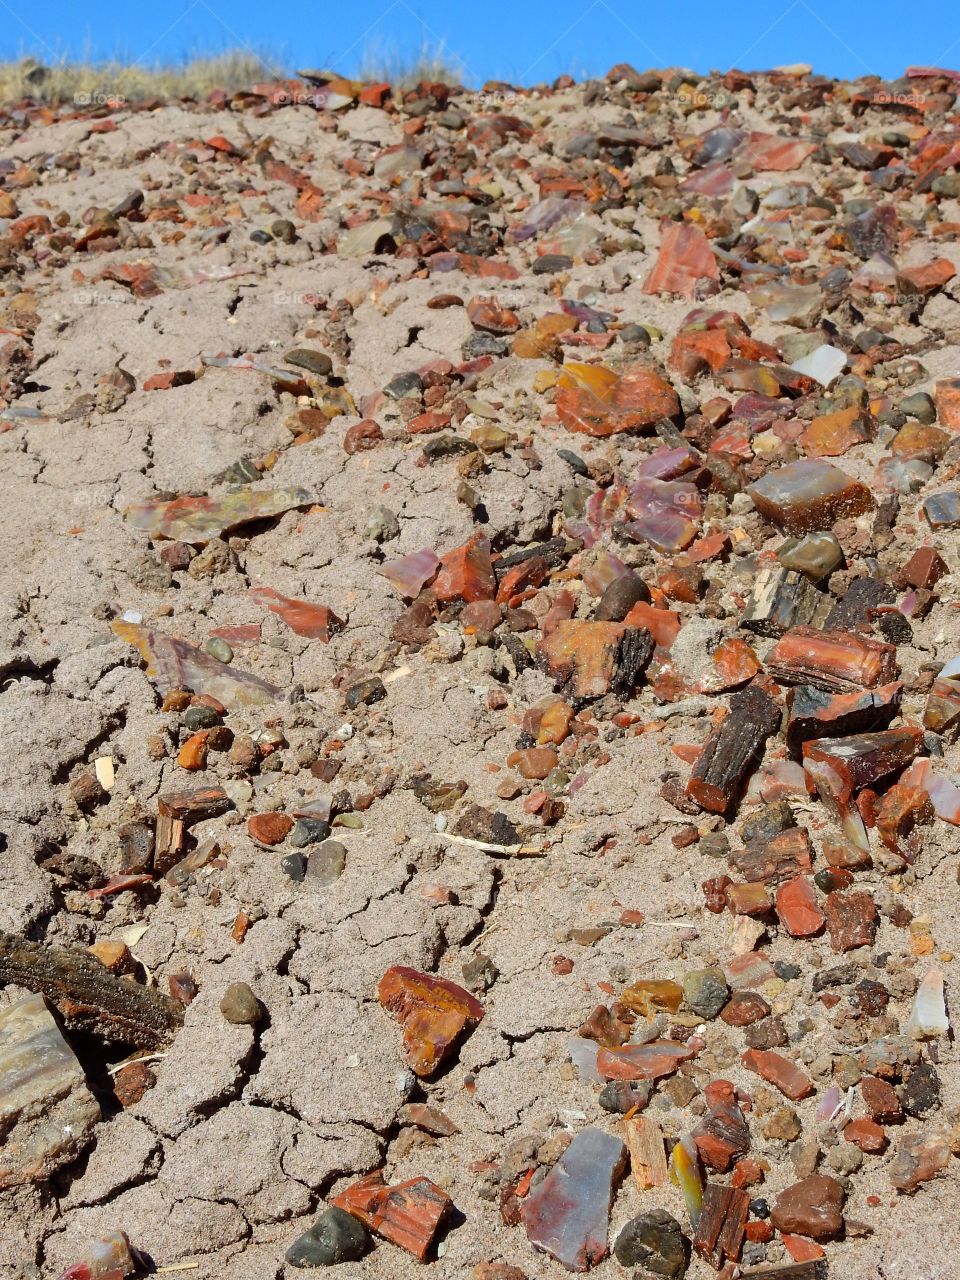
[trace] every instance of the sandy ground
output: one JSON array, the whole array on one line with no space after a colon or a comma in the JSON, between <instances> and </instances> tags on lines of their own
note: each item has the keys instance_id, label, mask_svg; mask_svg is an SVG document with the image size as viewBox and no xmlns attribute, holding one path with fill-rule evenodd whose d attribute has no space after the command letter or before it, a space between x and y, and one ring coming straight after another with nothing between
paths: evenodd
<instances>
[{"instance_id":1,"label":"sandy ground","mask_svg":"<svg viewBox=\"0 0 960 1280\"><path fill-rule=\"evenodd\" d=\"M543 831L515 801L497 799L524 710L554 686L537 668L498 684L485 649L468 638L454 656L397 650L388 633L404 607L377 567L426 546L443 555L475 531L473 511L456 500L457 458L422 464L423 439L410 438L394 405L377 403L384 442L350 457L341 442L358 415L335 418L322 436L293 448L285 420L297 405L258 372L210 367L191 385L144 392L143 381L164 370L199 370L203 353L252 354L274 364L294 345L326 350L358 407L396 375L441 358L457 364L472 329L464 308L428 309L432 295L493 293L528 322L557 307L557 278L530 275L520 247L500 255L523 269L514 282L423 272L416 257L345 259L328 250L377 179L348 175L343 162L403 142L402 117L362 106L332 118L301 106L265 114L172 104L146 113L115 112L115 130L91 133L90 120L5 121L0 153L18 209L80 233L86 210L113 207L137 187L156 216L123 232L151 242L83 252L53 248L45 236L20 246L3 281L4 326L30 331L12 397L49 415L0 433L4 477L0 519L0 646L4 853L0 927L52 942L93 944L145 924L134 954L164 990L168 974L190 972L201 990L143 1099L126 1110L110 1107L90 1152L46 1185L21 1187L0 1196L0 1274L52 1278L98 1232L119 1227L160 1266L195 1261L197 1280L266 1280L286 1274L282 1254L327 1199L364 1172L384 1166L390 1182L425 1173L448 1191L461 1214L428 1273L453 1280L483 1261L507 1260L532 1279L563 1274L499 1216L497 1176L483 1171L519 1142L537 1149L560 1132L618 1125L569 1065L565 1040L606 994L642 977L675 977L728 955L729 918L705 912L700 884L725 866L671 840L686 819L659 796L661 772L687 769L669 747L703 740L708 722L683 715L640 737L601 725L608 764L582 763L589 776L556 826ZM177 765L178 716L165 713L136 653L110 633L110 620L127 611L202 646L216 627L260 622L261 644L237 645L234 663L306 698L228 717L233 732L281 728L280 766L254 775L249 800L192 832L220 840L226 862L186 887L91 901L69 859L89 859L107 875L118 869L118 827L155 811L158 791L189 779ZM591 441L539 420L551 405L532 391L533 374L551 364L508 357L481 373L474 395L537 453L512 446L472 478L498 549L509 550L556 533L572 473L558 447L630 470L649 441ZM896 1197L886 1174L900 1132L850 1178L846 1217L862 1226L828 1247L832 1275L850 1280L952 1280L960 1275L956 1168L910 1197ZM158 496L224 491L224 469L278 451L268 484L304 486L317 505L235 535L224 571L202 579L169 568L121 515L126 505ZM480 951L496 965L484 1020L434 1082L415 1082L405 1069L399 1026L376 1002L376 982L391 964L407 964L463 982L462 965ZM362 813L363 827L333 832L347 847L346 871L332 887L307 891L246 834L246 816L346 789L354 796L373 791L390 770L398 783ZM664 331L652 354L662 362L690 302L642 294L660 239L655 211L643 206L596 216L607 233L638 238L616 255L569 270L564 297L590 285L599 306ZM545 858L504 859L442 841L407 780L419 772L468 784L467 801L504 811L548 845ZM507 195L490 210L496 226L536 184L515 155L535 165L577 131L623 121L624 105L612 100L584 108L581 89L509 104L538 129L532 141L507 146L493 175ZM894 883L879 869L858 874L882 909L896 899L928 925L939 954L958 950L957 832L938 823L912 873ZM810 983L818 968L840 962L823 938L798 944L772 925L764 949L803 968L777 998L796 1056L809 1065L845 1042ZM949 533L938 541L951 570L933 610L898 656L905 680L956 651L957 546ZM246 595L255 584L328 605L347 625L328 645L300 638ZM139 259L188 271L231 264L245 273L139 298L99 273ZM890 1025L903 1023L922 962L910 953L908 933L883 915L873 954L889 953ZM695 1085L721 1074L755 1096L767 1087L741 1068L742 1031L713 1022ZM295 212L296 188L268 176L250 157L260 143L323 191L322 216L306 222ZM269 1015L256 1031L224 1022L218 1000L233 980L250 982ZM114 759L117 783L101 804L81 815L69 785L101 755ZM641 1194L626 1180L613 1207L610 1238L632 1215L660 1205L686 1220L675 1188ZM461 1132L435 1141L399 1124L398 1109L413 1099L442 1108ZM889 315L893 336L911 341L960 326L960 307L945 293L930 303L926 329ZM771 1162L761 1194L771 1198L795 1177L787 1143L765 1139L753 1124L753 1155ZM410 1277L421 1265L383 1241L343 1277ZM381 703L349 711L335 676L398 672ZM735 609L705 629L686 605L688 675L702 671L707 636L736 632ZM127 397L63 420L71 404L118 368L134 381ZM741 312L764 341L784 332L761 317L733 281L710 304ZM650 1107L669 1135L685 1132L697 1115L661 1088ZM957 344L927 354L916 392L960 371ZM944 1039L938 1053L945 1115L960 1111L955 1048ZM898 564L922 537L913 494L905 497L892 560ZM306 767L338 736L341 773L324 785ZM840 460L848 472L870 479L884 449L879 441ZM297 242L254 244L249 234L283 217L297 224ZM396 514L400 532L381 547L368 529L380 506ZM831 823L817 805L801 816L817 847ZM223 755L211 755L204 782L242 775ZM711 110L668 127L700 133L720 120ZM658 702L643 688L625 706L645 719ZM806 1140L817 1135L813 1098L798 1105ZM202 145L223 134L249 157L245 161ZM750 511L724 516L721 527L761 530ZM611 925L592 945L579 946L569 931ZM638 152L634 172L651 175L661 152ZM254 920L241 944L230 935L239 911ZM794 173L757 178L756 189L803 180ZM640 929L617 924L624 908L645 913ZM336 302L354 304L342 331L332 322ZM426 126L447 150L463 133ZM872 134L884 127L877 113L850 127ZM595 1269L601 1280L624 1272L612 1257ZM960 264L958 243L946 238L935 250ZM904 716L917 717L924 698L907 693ZM658 559L636 548L630 554L645 573ZM743 106L742 123L757 128L762 109ZM457 102L469 117L487 104L470 96ZM957 219L957 202L941 201L940 217ZM715 1274L695 1257L690 1280ZM505 706L489 709L492 688L503 688ZM149 744L159 733L168 745L160 760ZM22 164L36 180L11 184Z\"/></svg>"}]
</instances>

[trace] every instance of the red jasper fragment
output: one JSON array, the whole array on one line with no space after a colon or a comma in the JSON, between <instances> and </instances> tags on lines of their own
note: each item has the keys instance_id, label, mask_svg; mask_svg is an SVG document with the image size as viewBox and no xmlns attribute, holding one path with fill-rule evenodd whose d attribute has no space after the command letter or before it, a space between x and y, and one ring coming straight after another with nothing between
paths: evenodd
<instances>
[{"instance_id":1,"label":"red jasper fragment","mask_svg":"<svg viewBox=\"0 0 960 1280\"><path fill-rule=\"evenodd\" d=\"M767 671L780 683L810 685L828 692L847 692L859 689L871 689L894 680L897 673L896 646L851 632L822 631L806 626L792 627L782 636L767 658Z\"/></svg>"},{"instance_id":2,"label":"red jasper fragment","mask_svg":"<svg viewBox=\"0 0 960 1280\"><path fill-rule=\"evenodd\" d=\"M466 543L443 556L432 589L438 601L444 602L458 600L469 602L477 600L496 598L496 580L491 559L489 541L478 532Z\"/></svg>"},{"instance_id":3,"label":"red jasper fragment","mask_svg":"<svg viewBox=\"0 0 960 1280\"><path fill-rule=\"evenodd\" d=\"M320 639L327 644L333 634L342 629L345 623L327 607L284 596L269 587L251 588L249 596L276 614L297 634L305 637Z\"/></svg>"},{"instance_id":4,"label":"red jasper fragment","mask_svg":"<svg viewBox=\"0 0 960 1280\"><path fill-rule=\"evenodd\" d=\"M426 974L405 966L394 966L385 973L378 986L378 997L382 1006L395 1015L404 1029L404 1045L409 1066L419 1076L425 1078L433 1075L464 1033L474 1028L484 1017L484 1007L465 990L449 980Z\"/></svg>"},{"instance_id":5,"label":"red jasper fragment","mask_svg":"<svg viewBox=\"0 0 960 1280\"><path fill-rule=\"evenodd\" d=\"M351 1214L377 1235L410 1253L421 1261L425 1260L431 1244L439 1229L454 1208L453 1200L427 1177L421 1176L390 1186L384 1184L382 1171L375 1171L348 1187L333 1199L333 1205Z\"/></svg>"},{"instance_id":6,"label":"red jasper fragment","mask_svg":"<svg viewBox=\"0 0 960 1280\"><path fill-rule=\"evenodd\" d=\"M741 1061L746 1069L760 1076L778 1089L787 1097L794 1101L805 1098L814 1092L814 1086L809 1077L793 1062L772 1050L750 1049L741 1055Z\"/></svg>"},{"instance_id":7,"label":"red jasper fragment","mask_svg":"<svg viewBox=\"0 0 960 1280\"><path fill-rule=\"evenodd\" d=\"M697 281L701 279L717 280L719 275L716 258L703 231L689 223L667 222L661 225L661 244L656 263L644 282L643 292L649 294L669 292L688 297L694 297Z\"/></svg>"},{"instance_id":8,"label":"red jasper fragment","mask_svg":"<svg viewBox=\"0 0 960 1280\"><path fill-rule=\"evenodd\" d=\"M672 387L653 369L642 367L629 368L620 374L603 366L573 362L563 366L559 376L556 409L561 422L572 431L603 437L651 426L660 419L673 417L679 410L679 401Z\"/></svg>"}]
</instances>

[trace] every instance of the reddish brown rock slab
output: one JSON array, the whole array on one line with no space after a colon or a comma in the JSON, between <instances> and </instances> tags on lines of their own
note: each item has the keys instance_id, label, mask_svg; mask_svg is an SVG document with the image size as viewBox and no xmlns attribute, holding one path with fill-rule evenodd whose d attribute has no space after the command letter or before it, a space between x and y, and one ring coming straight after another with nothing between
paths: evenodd
<instances>
[{"instance_id":1,"label":"reddish brown rock slab","mask_svg":"<svg viewBox=\"0 0 960 1280\"><path fill-rule=\"evenodd\" d=\"M681 1063L693 1057L695 1052L690 1046L667 1040L657 1040L644 1044L627 1045L621 1048L601 1048L597 1056L597 1070L606 1080L653 1080L673 1074Z\"/></svg>"},{"instance_id":2,"label":"reddish brown rock slab","mask_svg":"<svg viewBox=\"0 0 960 1280\"><path fill-rule=\"evenodd\" d=\"M838 1234L843 1226L843 1208L846 1194L842 1185L838 1180L827 1175L814 1174L788 1187L778 1196L771 1209L771 1221L778 1230L811 1237L816 1240L828 1239Z\"/></svg>"},{"instance_id":3,"label":"reddish brown rock slab","mask_svg":"<svg viewBox=\"0 0 960 1280\"><path fill-rule=\"evenodd\" d=\"M562 367L557 384L556 410L561 422L570 430L600 438L649 427L662 418L671 418L679 412L679 401L672 387L655 369L640 366L629 368L620 373L602 366L572 362Z\"/></svg>"},{"instance_id":4,"label":"reddish brown rock slab","mask_svg":"<svg viewBox=\"0 0 960 1280\"><path fill-rule=\"evenodd\" d=\"M917 549L907 562L894 575L893 584L900 589L915 588L930 590L942 576L949 572L949 567L934 546L925 546Z\"/></svg>"},{"instance_id":5,"label":"reddish brown rock slab","mask_svg":"<svg viewBox=\"0 0 960 1280\"><path fill-rule=\"evenodd\" d=\"M432 589L437 600L443 602L458 600L469 602L485 599L494 599L496 594L496 580L491 559L489 541L478 532L466 543L441 558L439 571L433 583Z\"/></svg>"},{"instance_id":6,"label":"reddish brown rock slab","mask_svg":"<svg viewBox=\"0 0 960 1280\"><path fill-rule=\"evenodd\" d=\"M809 1096L814 1092L814 1086L809 1077L793 1062L772 1050L749 1049L741 1057L741 1061L745 1068L772 1084L791 1100L797 1101Z\"/></svg>"},{"instance_id":7,"label":"reddish brown rock slab","mask_svg":"<svg viewBox=\"0 0 960 1280\"><path fill-rule=\"evenodd\" d=\"M545 779L558 764L559 757L555 750L545 747L534 747L512 752L507 758L507 765L517 770L521 776L527 779L540 780Z\"/></svg>"},{"instance_id":8,"label":"reddish brown rock slab","mask_svg":"<svg viewBox=\"0 0 960 1280\"><path fill-rule=\"evenodd\" d=\"M717 260L703 231L688 222L667 222L661 225L661 243L656 263L645 280L642 291L647 294L674 293L690 298L694 296L697 280L702 279L718 280L719 276Z\"/></svg>"},{"instance_id":9,"label":"reddish brown rock slab","mask_svg":"<svg viewBox=\"0 0 960 1280\"><path fill-rule=\"evenodd\" d=\"M825 916L818 903L815 889L810 881L800 875L793 879L780 886L776 895L776 909L778 917L790 936L801 938L814 936L824 928Z\"/></svg>"},{"instance_id":10,"label":"reddish brown rock slab","mask_svg":"<svg viewBox=\"0 0 960 1280\"><path fill-rule=\"evenodd\" d=\"M903 1118L899 1099L893 1086L886 1081L873 1076L864 1076L860 1082L860 1094L872 1120L881 1124L896 1122Z\"/></svg>"},{"instance_id":11,"label":"reddish brown rock slab","mask_svg":"<svg viewBox=\"0 0 960 1280\"><path fill-rule=\"evenodd\" d=\"M795 758L801 756L803 743L823 737L845 737L886 726L899 712L903 688L902 681L893 681L875 688L836 693L826 692L822 685L802 684L788 691L787 700L789 714L786 731L788 749ZM782 678L773 671L776 680Z\"/></svg>"},{"instance_id":12,"label":"reddish brown rock slab","mask_svg":"<svg viewBox=\"0 0 960 1280\"><path fill-rule=\"evenodd\" d=\"M390 1186L384 1184L382 1170L368 1175L344 1190L331 1203L351 1214L377 1235L424 1261L437 1232L454 1207L452 1199L427 1177L421 1176Z\"/></svg>"},{"instance_id":13,"label":"reddish brown rock slab","mask_svg":"<svg viewBox=\"0 0 960 1280\"><path fill-rule=\"evenodd\" d=\"M748 840L742 849L731 853L728 860L732 871L736 871L749 882L761 882L769 885L778 884L811 871L813 852L808 833L802 827L790 827L770 838Z\"/></svg>"},{"instance_id":14,"label":"reddish brown rock slab","mask_svg":"<svg viewBox=\"0 0 960 1280\"><path fill-rule=\"evenodd\" d=\"M385 973L378 986L378 995L381 1005L395 1015L404 1028L404 1045L409 1066L421 1079L433 1075L464 1033L477 1025L484 1016L483 1006L466 991L453 982L403 966L394 966Z\"/></svg>"},{"instance_id":15,"label":"reddish brown rock slab","mask_svg":"<svg viewBox=\"0 0 960 1280\"><path fill-rule=\"evenodd\" d=\"M960 431L960 378L950 378L939 381L936 385L934 391L934 397L940 426L952 431Z\"/></svg>"},{"instance_id":16,"label":"reddish brown rock slab","mask_svg":"<svg viewBox=\"0 0 960 1280\"><path fill-rule=\"evenodd\" d=\"M610 1211L614 1193L625 1168L627 1149L620 1139L599 1129L589 1128L577 1133L559 1161L525 1199L521 1211L521 1219L528 1238L535 1248L551 1256L569 1271L585 1272L607 1256Z\"/></svg>"},{"instance_id":17,"label":"reddish brown rock slab","mask_svg":"<svg viewBox=\"0 0 960 1280\"><path fill-rule=\"evenodd\" d=\"M251 598L279 616L288 627L298 635L309 638L315 638L327 643L333 634L341 630L345 624L329 607L285 596L268 587L251 588L249 594Z\"/></svg>"},{"instance_id":18,"label":"reddish brown rock slab","mask_svg":"<svg viewBox=\"0 0 960 1280\"><path fill-rule=\"evenodd\" d=\"M844 952L873 944L877 928L877 910L871 896L866 892L834 892L828 893L824 901L824 911L833 951Z\"/></svg>"},{"instance_id":19,"label":"reddish brown rock slab","mask_svg":"<svg viewBox=\"0 0 960 1280\"><path fill-rule=\"evenodd\" d=\"M767 657L766 668L769 674L780 683L812 686L830 692L847 692L872 688L893 681L897 673L896 646L851 632L818 630L807 626L792 627L783 635Z\"/></svg>"},{"instance_id":20,"label":"reddish brown rock slab","mask_svg":"<svg viewBox=\"0 0 960 1280\"><path fill-rule=\"evenodd\" d=\"M586 699L600 697L611 691L626 694L652 655L653 643L648 631L617 622L562 620L540 640L539 652L547 671L560 687L567 688L575 698Z\"/></svg>"},{"instance_id":21,"label":"reddish brown rock slab","mask_svg":"<svg viewBox=\"0 0 960 1280\"><path fill-rule=\"evenodd\" d=\"M288 814L272 812L252 816L248 819L247 828L249 835L260 843L271 846L281 843L289 833L294 825L293 820Z\"/></svg>"},{"instance_id":22,"label":"reddish brown rock slab","mask_svg":"<svg viewBox=\"0 0 960 1280\"><path fill-rule=\"evenodd\" d=\"M750 1149L751 1141L749 1128L745 1118L734 1098L714 1100L703 1118L692 1131L693 1139L705 1165L719 1172L726 1172L738 1157L745 1155Z\"/></svg>"}]
</instances>

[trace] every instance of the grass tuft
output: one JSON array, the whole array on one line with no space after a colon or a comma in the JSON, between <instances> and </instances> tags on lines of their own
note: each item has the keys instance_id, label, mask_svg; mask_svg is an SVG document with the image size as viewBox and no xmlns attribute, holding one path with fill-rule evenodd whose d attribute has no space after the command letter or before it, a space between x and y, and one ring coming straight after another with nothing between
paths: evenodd
<instances>
[{"instance_id":1,"label":"grass tuft","mask_svg":"<svg viewBox=\"0 0 960 1280\"><path fill-rule=\"evenodd\" d=\"M233 92L284 74L274 61L239 49L212 56L194 58L174 66L150 66L119 61L99 62L76 62L66 59L43 64L32 57L0 64L0 101L7 103L29 98L46 103L75 102L78 107L94 105L121 105L156 97L166 99L185 97L203 98L216 88Z\"/></svg>"}]
</instances>

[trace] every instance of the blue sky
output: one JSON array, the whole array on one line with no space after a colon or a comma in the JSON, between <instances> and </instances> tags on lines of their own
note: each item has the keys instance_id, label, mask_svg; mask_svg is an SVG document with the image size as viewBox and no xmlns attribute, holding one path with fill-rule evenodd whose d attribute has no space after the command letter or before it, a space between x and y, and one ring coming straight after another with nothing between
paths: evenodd
<instances>
[{"instance_id":1,"label":"blue sky","mask_svg":"<svg viewBox=\"0 0 960 1280\"><path fill-rule=\"evenodd\" d=\"M696 70L761 69L788 62L807 61L824 74L851 77L872 73L890 78L912 62L960 67L960 7L945 0L876 0L871 4L816 0L663 0L655 4L626 0L379 0L351 4L338 0L285 0L276 6L260 0L140 0L98 0L90 6L77 0L0 0L0 57L13 58L28 54L47 61L60 57L172 63L193 55L246 46L260 54L273 69L289 71L299 66L330 67L354 75L372 62L408 59L422 47L440 48L468 85L493 77L529 85L568 72L580 78L600 74L617 61L629 61L639 69L655 66L687 66Z\"/></svg>"}]
</instances>

